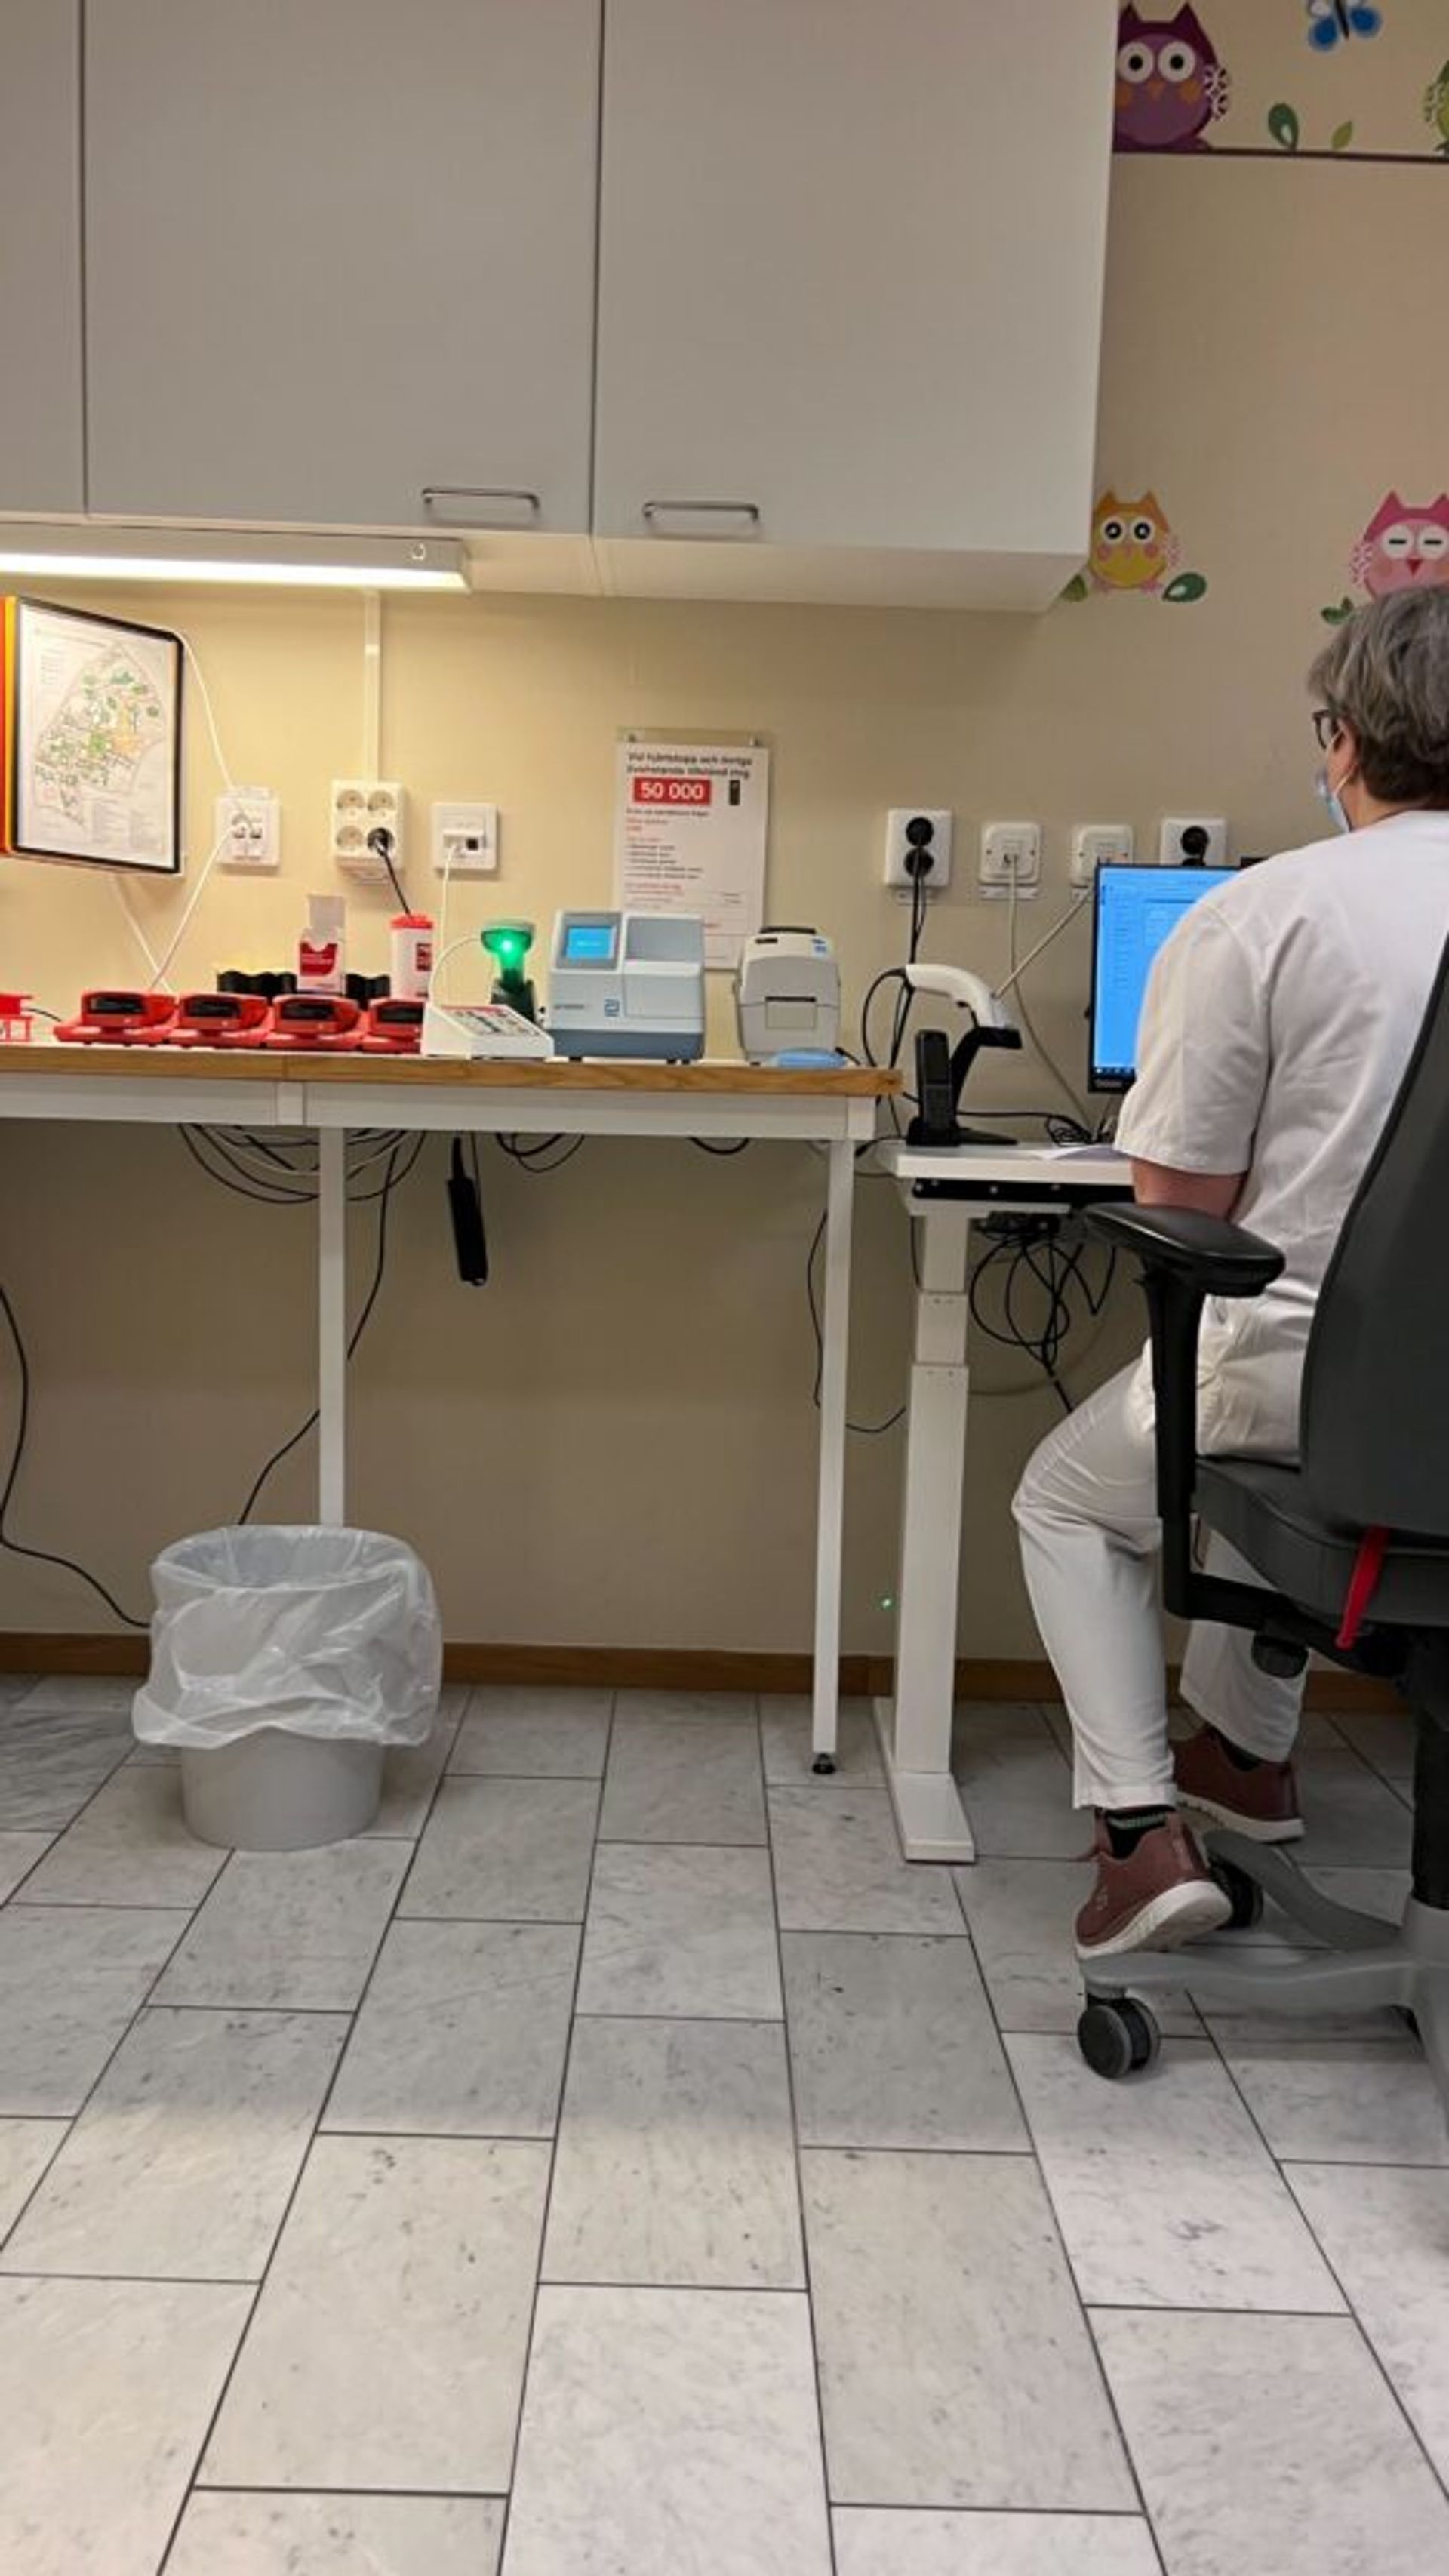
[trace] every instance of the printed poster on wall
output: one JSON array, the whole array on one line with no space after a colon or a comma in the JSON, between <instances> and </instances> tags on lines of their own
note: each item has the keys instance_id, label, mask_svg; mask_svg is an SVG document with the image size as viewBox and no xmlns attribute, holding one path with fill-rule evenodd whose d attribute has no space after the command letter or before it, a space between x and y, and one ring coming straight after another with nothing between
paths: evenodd
<instances>
[{"instance_id":1,"label":"printed poster on wall","mask_svg":"<svg viewBox=\"0 0 1449 2576\"><path fill-rule=\"evenodd\" d=\"M738 961L742 943L759 929L763 916L770 754L763 745L722 746L625 740L618 748L615 835L616 900L620 908L655 913L701 912L706 927L706 964L713 968L733 968Z\"/></svg>"}]
</instances>

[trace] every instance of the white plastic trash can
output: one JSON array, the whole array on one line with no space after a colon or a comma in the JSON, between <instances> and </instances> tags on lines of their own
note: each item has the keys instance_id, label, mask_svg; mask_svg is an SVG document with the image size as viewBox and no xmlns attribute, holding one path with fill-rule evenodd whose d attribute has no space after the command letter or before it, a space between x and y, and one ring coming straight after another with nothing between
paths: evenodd
<instances>
[{"instance_id":1,"label":"white plastic trash can","mask_svg":"<svg viewBox=\"0 0 1449 2576\"><path fill-rule=\"evenodd\" d=\"M133 1706L137 1740L179 1750L185 1819L198 1838L228 1847L277 1851L319 1846L363 1831L377 1813L387 1746L425 1742L436 1718L441 1672L441 1627L430 1575L412 1550L395 1537L366 1531L270 1526L209 1531L164 1551L152 1570L156 1600L150 1673Z\"/></svg>"}]
</instances>

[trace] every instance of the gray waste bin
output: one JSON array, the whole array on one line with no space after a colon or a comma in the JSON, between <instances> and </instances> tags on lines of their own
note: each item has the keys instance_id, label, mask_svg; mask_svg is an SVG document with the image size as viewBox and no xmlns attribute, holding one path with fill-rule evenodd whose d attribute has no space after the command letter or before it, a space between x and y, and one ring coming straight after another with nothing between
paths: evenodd
<instances>
[{"instance_id":1,"label":"gray waste bin","mask_svg":"<svg viewBox=\"0 0 1449 2576\"><path fill-rule=\"evenodd\" d=\"M386 1747L426 1741L436 1717L441 1670L441 1627L430 1575L412 1550L395 1537L368 1531L270 1526L204 1532L164 1551L152 1569L156 1601L150 1673L133 1706L137 1740L179 1750L186 1821L201 1840L249 1850L285 1850L324 1844L364 1830L377 1813Z\"/></svg>"}]
</instances>

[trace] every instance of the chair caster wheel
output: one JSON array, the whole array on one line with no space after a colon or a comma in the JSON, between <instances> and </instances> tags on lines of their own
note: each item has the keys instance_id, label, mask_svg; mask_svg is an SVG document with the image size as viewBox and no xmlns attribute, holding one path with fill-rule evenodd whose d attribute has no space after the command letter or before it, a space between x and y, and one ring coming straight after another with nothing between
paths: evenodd
<instances>
[{"instance_id":1,"label":"chair caster wheel","mask_svg":"<svg viewBox=\"0 0 1449 2576\"><path fill-rule=\"evenodd\" d=\"M1251 1929L1261 1924L1265 1906L1265 1893L1256 1880L1234 1862L1218 1857L1210 1861L1211 1875L1232 1906L1231 1929Z\"/></svg>"},{"instance_id":2,"label":"chair caster wheel","mask_svg":"<svg viewBox=\"0 0 1449 2576\"><path fill-rule=\"evenodd\" d=\"M1125 1997L1118 2000L1089 2000L1078 2021L1077 2036L1081 2056L1094 2073L1109 2081L1117 2081L1153 2065L1160 2052L1161 2034L1154 2016L1137 2000Z\"/></svg>"},{"instance_id":3,"label":"chair caster wheel","mask_svg":"<svg viewBox=\"0 0 1449 2576\"><path fill-rule=\"evenodd\" d=\"M816 1756L812 1765L813 1773L817 1776L833 1776L837 1770L837 1760L833 1755L823 1753Z\"/></svg>"}]
</instances>

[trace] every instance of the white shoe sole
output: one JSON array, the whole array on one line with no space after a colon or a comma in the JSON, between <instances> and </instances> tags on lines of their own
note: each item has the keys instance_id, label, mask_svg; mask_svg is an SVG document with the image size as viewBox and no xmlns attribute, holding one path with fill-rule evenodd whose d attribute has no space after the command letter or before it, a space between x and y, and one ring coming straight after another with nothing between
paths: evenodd
<instances>
[{"instance_id":1,"label":"white shoe sole","mask_svg":"<svg viewBox=\"0 0 1449 2576\"><path fill-rule=\"evenodd\" d=\"M1306 1830L1301 1816L1284 1822L1269 1822L1250 1818L1218 1802L1183 1791L1179 1791L1180 1804L1184 1813L1203 1816L1250 1841L1263 1844L1285 1843L1302 1839Z\"/></svg>"},{"instance_id":2,"label":"white shoe sole","mask_svg":"<svg viewBox=\"0 0 1449 2576\"><path fill-rule=\"evenodd\" d=\"M1230 1923L1233 1909L1227 1895L1212 1882L1192 1881L1169 1889L1147 1903L1125 1928L1100 1943L1085 1945L1078 1939L1077 1956L1085 1962L1147 1949L1171 1950Z\"/></svg>"}]
</instances>

